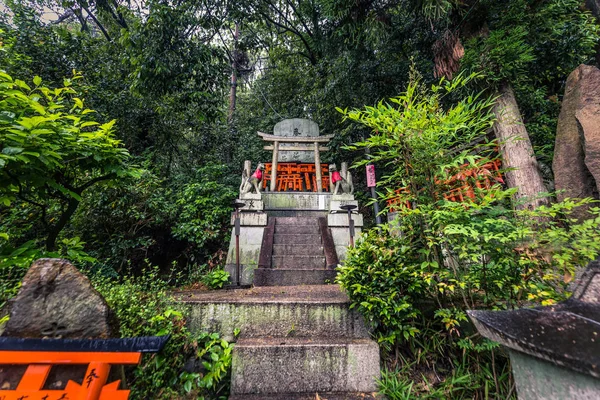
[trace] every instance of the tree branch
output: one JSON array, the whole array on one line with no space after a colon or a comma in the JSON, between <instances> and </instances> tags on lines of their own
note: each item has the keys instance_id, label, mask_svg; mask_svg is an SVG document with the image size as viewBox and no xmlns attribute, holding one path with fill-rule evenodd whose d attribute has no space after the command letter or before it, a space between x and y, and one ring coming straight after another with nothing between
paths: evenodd
<instances>
[{"instance_id":1,"label":"tree branch","mask_svg":"<svg viewBox=\"0 0 600 400\"><path fill-rule=\"evenodd\" d=\"M92 14L88 7L85 6L80 4L81 7L83 8L98 27L109 42L113 41L112 40L110 36L106 30L96 17Z\"/></svg>"},{"instance_id":2,"label":"tree branch","mask_svg":"<svg viewBox=\"0 0 600 400\"><path fill-rule=\"evenodd\" d=\"M76 188L74 188L73 192L78 194L80 195L83 191L97 183L105 180L109 180L117 177L116 173L110 173L105 175L104 175L94 178L82 185Z\"/></svg>"},{"instance_id":3,"label":"tree branch","mask_svg":"<svg viewBox=\"0 0 600 400\"><path fill-rule=\"evenodd\" d=\"M302 34L294 29L275 21L268 15L264 13L260 12L263 17L268 21L274 25L279 27L285 31L289 32L293 34L299 38L302 42L307 51L310 56L309 59L314 66L317 62L317 61L313 51L308 41L304 38Z\"/></svg>"},{"instance_id":4,"label":"tree branch","mask_svg":"<svg viewBox=\"0 0 600 400\"><path fill-rule=\"evenodd\" d=\"M307 34L312 38L313 35L311 31L307 25L306 24L300 13L299 13L294 5L290 0L286 0L286 3L290 6L300 22L306 31Z\"/></svg>"}]
</instances>

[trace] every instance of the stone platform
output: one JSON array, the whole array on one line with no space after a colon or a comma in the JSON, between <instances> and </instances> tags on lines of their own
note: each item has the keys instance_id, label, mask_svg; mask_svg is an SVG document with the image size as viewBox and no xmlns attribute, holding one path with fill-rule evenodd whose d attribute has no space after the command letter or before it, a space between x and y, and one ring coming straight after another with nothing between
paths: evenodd
<instances>
[{"instance_id":1,"label":"stone platform","mask_svg":"<svg viewBox=\"0 0 600 400\"><path fill-rule=\"evenodd\" d=\"M175 297L188 307L187 320L191 331L215 331L232 341L234 329L240 329L240 334L234 347L232 371L232 399L305 399L309 395L331 393L331 399L371 398L376 389L376 381L379 377L379 350L377 344L371 340L362 318L355 310L349 310L349 299L337 285L308 285L304 286L269 286L246 289L211 291L183 291L175 293Z\"/></svg>"},{"instance_id":2,"label":"stone platform","mask_svg":"<svg viewBox=\"0 0 600 400\"><path fill-rule=\"evenodd\" d=\"M326 193L298 193L263 193L264 210L258 211L247 211L243 208L240 214L240 247L241 283L265 286L315 284L332 283L335 277L335 268L338 262L344 259L348 247L350 243L348 214L340 210L329 210L330 201L340 202L349 196L332 196ZM230 273L233 282L237 281L236 275L235 228L232 233L225 269ZM360 235L363 224L363 215L354 212L352 216L356 236ZM335 257L329 257L330 261L335 258L335 264L326 263L325 257L334 253ZM324 219L325 225L321 226L318 219ZM235 226L235 219L232 214L231 224Z\"/></svg>"}]
</instances>

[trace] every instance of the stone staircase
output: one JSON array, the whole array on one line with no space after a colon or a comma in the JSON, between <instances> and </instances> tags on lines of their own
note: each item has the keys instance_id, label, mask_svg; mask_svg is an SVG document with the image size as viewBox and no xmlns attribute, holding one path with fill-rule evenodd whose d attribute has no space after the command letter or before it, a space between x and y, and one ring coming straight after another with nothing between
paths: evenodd
<instances>
[{"instance_id":1,"label":"stone staircase","mask_svg":"<svg viewBox=\"0 0 600 400\"><path fill-rule=\"evenodd\" d=\"M334 282L338 260L327 219L322 217L270 217L264 232L258 268L254 270L254 288L248 289L179 292L177 297L188 306L187 321L191 331L219 332L228 340L234 340L233 332L237 329L241 332L236 341L232 355L231 400L313 400L320 399L334 400L375 399L376 383L380 372L379 347L371 338L358 311L349 309L349 299L338 285L328 284Z\"/></svg>"},{"instance_id":2,"label":"stone staircase","mask_svg":"<svg viewBox=\"0 0 600 400\"><path fill-rule=\"evenodd\" d=\"M316 399L316 393L324 400L373 399L379 372L379 347L370 337L361 317L356 311L348 309L349 300L337 285L306 285L300 286L259 287L219 292L180 292L178 298L189 305L188 324L191 330L218 331L230 340L235 327L242 331L234 347L232 366L231 400L276 399Z\"/></svg>"},{"instance_id":3,"label":"stone staircase","mask_svg":"<svg viewBox=\"0 0 600 400\"><path fill-rule=\"evenodd\" d=\"M272 217L273 224L267 228L261 252L261 259L266 260L254 272L254 286L280 286L311 285L333 283L336 273L337 258L329 230L323 219L307 217Z\"/></svg>"}]
</instances>

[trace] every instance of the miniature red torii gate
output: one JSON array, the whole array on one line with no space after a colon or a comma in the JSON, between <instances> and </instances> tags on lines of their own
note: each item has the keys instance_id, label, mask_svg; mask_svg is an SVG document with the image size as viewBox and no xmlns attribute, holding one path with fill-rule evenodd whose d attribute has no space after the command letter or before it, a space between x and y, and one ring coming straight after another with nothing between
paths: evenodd
<instances>
[{"instance_id":1,"label":"miniature red torii gate","mask_svg":"<svg viewBox=\"0 0 600 400\"><path fill-rule=\"evenodd\" d=\"M36 339L0 338L0 365L29 365L15 390L0 390L0 400L127 400L130 390L119 390L120 380L107 384L111 365L138 365L141 359L141 353L154 353L160 351L170 336L157 337L95 340L77 339ZM81 385L72 381L68 381L66 387L60 390L47 390L43 388L53 365L74 365L83 364L88 366Z\"/></svg>"},{"instance_id":2,"label":"miniature red torii gate","mask_svg":"<svg viewBox=\"0 0 600 400\"><path fill-rule=\"evenodd\" d=\"M277 178L279 151L279 146L280 142L289 143L297 143L300 145L282 148L281 150L290 151L314 151L314 158L317 192L323 192L321 164L320 159L320 151L329 151L328 147L320 146L320 144L329 142L335 135L331 135L304 137L296 136L292 137L272 135L261 132L256 133L265 141L272 142L272 145L264 146L264 150L272 150L273 153L271 167L272 172L271 176L270 191L277 191ZM308 145L301 145L305 143Z\"/></svg>"}]
</instances>

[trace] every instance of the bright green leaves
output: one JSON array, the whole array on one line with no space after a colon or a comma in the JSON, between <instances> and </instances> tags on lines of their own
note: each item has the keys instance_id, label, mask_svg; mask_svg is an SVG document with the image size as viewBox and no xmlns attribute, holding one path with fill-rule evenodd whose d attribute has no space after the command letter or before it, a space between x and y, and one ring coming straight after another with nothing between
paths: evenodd
<instances>
[{"instance_id":1,"label":"bright green leaves","mask_svg":"<svg viewBox=\"0 0 600 400\"><path fill-rule=\"evenodd\" d=\"M91 110L85 109L83 101L77 97L74 89L68 87L53 89L42 86L42 79L37 76L33 78L34 88L19 79L14 80L4 72L0 74L0 137L0 199L5 206L16 200L34 206L34 212L28 219L37 217L52 238L46 245L53 251L58 234L75 210L72 201L79 202L84 191L95 183L130 174L132 170L128 165L129 154L114 136L114 120L101 125L90 118ZM71 214L59 214L61 209ZM78 74L73 79L80 79Z\"/></svg>"},{"instance_id":2,"label":"bright green leaves","mask_svg":"<svg viewBox=\"0 0 600 400\"><path fill-rule=\"evenodd\" d=\"M493 123L493 118L489 111L493 101L478 94L469 93L468 89L471 82L480 78L479 75L459 75L453 81L442 80L428 89L418 81L409 83L406 91L386 102L381 101L375 107L367 106L360 110L341 110L345 118L356 122L371 129L373 134L364 141L346 147L351 150L368 148L371 152L369 158L354 164L358 166L371 162L388 167L391 172L381 177L377 185L388 191L384 196L401 204L415 203L420 204L429 204L441 201L445 180L456 174L462 165L467 164L472 168L476 168L490 161L491 151L496 145L485 140L486 133ZM459 93L463 95L449 107L442 107L449 97ZM401 193L395 192L402 188Z\"/></svg>"},{"instance_id":3,"label":"bright green leaves","mask_svg":"<svg viewBox=\"0 0 600 400\"><path fill-rule=\"evenodd\" d=\"M585 265L600 254L600 209L592 207L589 220L578 224L570 215L576 207L589 204L591 200L576 201L570 200L529 211L515 211L509 201L515 190L504 190L498 183L484 189L474 188L474 199L465 198L462 202L446 200L443 196L449 188L445 182L456 179L460 186L474 183L465 171L482 169L494 158L493 143L485 143L485 134L493 120L487 111L492 103L480 95L464 94L465 79L459 76L459 82L443 82L429 90L413 82L404 93L386 103L353 111L341 110L347 118L373 130L372 136L348 148L370 150L369 159L360 163L374 162L387 167L389 172L378 182L397 213L394 221L362 233L354 248L348 250L345 262L339 269L338 281L350 297L352 307L364 315L385 353L401 365L414 358L416 366L410 365L413 380L425 366L447 364L476 374L480 368L490 368L495 359L481 360L493 350L473 334L466 315L467 309L505 309L525 306L532 303L548 305L569 297L565 286L573 278L576 267ZM474 385L463 398L479 398L480 385ZM462 95L450 101L443 95L460 90ZM436 387L427 385L426 392L429 396Z\"/></svg>"}]
</instances>

